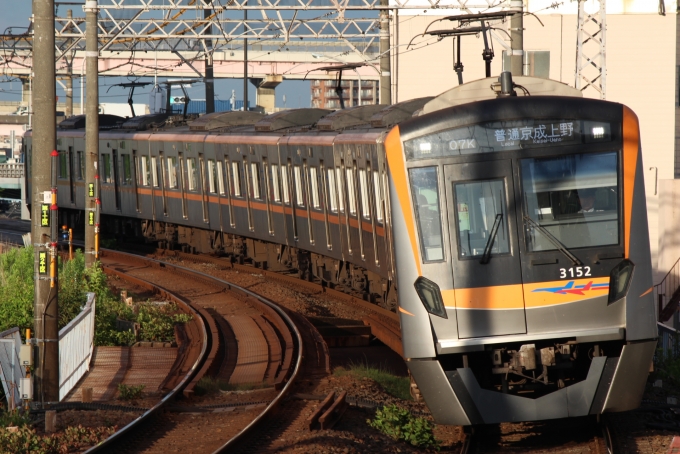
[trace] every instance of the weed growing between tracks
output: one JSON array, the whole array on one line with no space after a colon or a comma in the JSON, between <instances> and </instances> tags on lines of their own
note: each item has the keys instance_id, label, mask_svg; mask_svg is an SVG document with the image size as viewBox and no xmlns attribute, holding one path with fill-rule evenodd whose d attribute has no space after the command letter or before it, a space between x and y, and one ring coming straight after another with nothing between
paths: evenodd
<instances>
[{"instance_id":1,"label":"weed growing between tracks","mask_svg":"<svg viewBox=\"0 0 680 454\"><path fill-rule=\"evenodd\" d=\"M272 387L266 383L246 384L231 384L227 381L222 379L206 376L205 376L200 379L195 388L195 395L200 396L215 394L221 391L250 391Z\"/></svg>"},{"instance_id":2,"label":"weed growing between tracks","mask_svg":"<svg viewBox=\"0 0 680 454\"><path fill-rule=\"evenodd\" d=\"M350 363L349 369L338 367L334 369L333 374L339 377L349 374L353 375L359 378L369 378L377 383L389 394L403 400L412 400L410 393L410 380L405 377L398 377L382 369L371 367L367 364L363 363Z\"/></svg>"},{"instance_id":3,"label":"weed growing between tracks","mask_svg":"<svg viewBox=\"0 0 680 454\"><path fill-rule=\"evenodd\" d=\"M145 385L129 386L121 383L118 384L119 398L121 400L135 400L141 398Z\"/></svg>"},{"instance_id":4,"label":"weed growing between tracks","mask_svg":"<svg viewBox=\"0 0 680 454\"><path fill-rule=\"evenodd\" d=\"M376 417L372 420L366 420L369 425L396 440L402 440L414 446L424 448L433 448L438 449L440 442L435 439L433 432L434 424L422 417L414 417L409 410L400 407L393 405L385 406L376 411Z\"/></svg>"}]
</instances>

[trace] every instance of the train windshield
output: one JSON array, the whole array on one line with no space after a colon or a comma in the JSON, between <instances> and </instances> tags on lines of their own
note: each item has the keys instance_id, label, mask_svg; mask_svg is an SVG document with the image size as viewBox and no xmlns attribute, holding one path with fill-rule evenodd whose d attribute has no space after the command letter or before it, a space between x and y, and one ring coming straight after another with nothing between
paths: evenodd
<instances>
[{"instance_id":1,"label":"train windshield","mask_svg":"<svg viewBox=\"0 0 680 454\"><path fill-rule=\"evenodd\" d=\"M423 168L413 168L409 170L409 176L418 225L421 247L421 251L425 262L440 261L444 259L442 239L442 233L438 184L437 167L427 167Z\"/></svg>"},{"instance_id":2,"label":"train windshield","mask_svg":"<svg viewBox=\"0 0 680 454\"><path fill-rule=\"evenodd\" d=\"M614 152L580 154L538 159L522 159L521 164L522 198L524 214L551 234L567 248L575 248L614 245L619 243L619 202L618 153ZM547 236L527 222L524 229L528 251L537 251L556 250L556 246Z\"/></svg>"}]
</instances>

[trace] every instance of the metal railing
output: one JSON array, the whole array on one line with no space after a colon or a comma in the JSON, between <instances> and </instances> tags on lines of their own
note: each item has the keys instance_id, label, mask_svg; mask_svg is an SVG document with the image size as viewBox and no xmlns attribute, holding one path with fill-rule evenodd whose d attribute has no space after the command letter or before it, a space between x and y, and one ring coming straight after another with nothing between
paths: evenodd
<instances>
[{"instance_id":1,"label":"metal railing","mask_svg":"<svg viewBox=\"0 0 680 454\"><path fill-rule=\"evenodd\" d=\"M657 320L661 322L667 321L673 314L676 310L680 299L680 259L678 259L667 274L660 283L654 286L654 294L657 305Z\"/></svg>"},{"instance_id":2,"label":"metal railing","mask_svg":"<svg viewBox=\"0 0 680 454\"><path fill-rule=\"evenodd\" d=\"M23 178L24 174L24 163L2 163L0 166L0 178Z\"/></svg>"},{"instance_id":3,"label":"metal railing","mask_svg":"<svg viewBox=\"0 0 680 454\"><path fill-rule=\"evenodd\" d=\"M88 370L94 346L95 298L95 293L88 293L85 307L74 319L61 329L59 333L59 397L60 401L68 394Z\"/></svg>"},{"instance_id":4,"label":"metal railing","mask_svg":"<svg viewBox=\"0 0 680 454\"><path fill-rule=\"evenodd\" d=\"M20 381L24 376L24 368L20 366L19 354L22 342L18 326L0 333L0 380L7 400L8 408L12 409L21 403L19 388Z\"/></svg>"},{"instance_id":5,"label":"metal railing","mask_svg":"<svg viewBox=\"0 0 680 454\"><path fill-rule=\"evenodd\" d=\"M678 352L678 331L661 323L657 323L659 336L658 339L657 349L661 350L662 354L664 358L675 358L680 352Z\"/></svg>"}]
</instances>

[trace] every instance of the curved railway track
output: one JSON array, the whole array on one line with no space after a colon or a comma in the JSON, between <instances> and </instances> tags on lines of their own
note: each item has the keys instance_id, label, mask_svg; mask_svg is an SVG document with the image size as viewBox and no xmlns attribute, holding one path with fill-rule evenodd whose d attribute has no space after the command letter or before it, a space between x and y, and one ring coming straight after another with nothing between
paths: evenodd
<instances>
[{"instance_id":1,"label":"curved railway track","mask_svg":"<svg viewBox=\"0 0 680 454\"><path fill-rule=\"evenodd\" d=\"M102 264L108 274L115 275L144 288L152 288L163 296L190 306L204 322L206 335L201 362L191 369L193 373L151 410L89 452L104 450L108 452L168 452L188 441L192 443L202 443L204 452L222 452L248 442L248 435L266 419L270 417L290 391L301 368L304 351L317 361L305 361L305 376L328 373L328 356L321 338L302 316L290 315L270 301L246 289L194 270L126 253L107 251L102 255ZM169 401L180 392L191 397L200 378L207 375L222 380L230 379L230 383L246 383L259 376L255 368L264 373L264 385L277 390L273 392L262 391L264 398L259 401L183 407L171 406ZM187 438L188 425L178 421L183 413L194 414L207 414L216 430L201 432L201 440ZM258 326L265 334L264 355L270 355L265 362L257 349L263 349L262 339L248 339L247 333L257 331ZM238 343L237 354L232 347ZM259 355L260 360L248 362ZM145 430L133 430L143 426Z\"/></svg>"}]
</instances>

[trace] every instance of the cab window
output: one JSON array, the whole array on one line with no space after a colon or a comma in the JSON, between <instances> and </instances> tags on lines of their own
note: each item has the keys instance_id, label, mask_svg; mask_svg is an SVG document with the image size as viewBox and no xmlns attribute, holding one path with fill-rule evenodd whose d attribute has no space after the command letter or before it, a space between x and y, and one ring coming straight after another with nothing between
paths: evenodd
<instances>
[{"instance_id":1,"label":"cab window","mask_svg":"<svg viewBox=\"0 0 680 454\"><path fill-rule=\"evenodd\" d=\"M438 183L437 167L427 167L423 168L413 168L409 170L409 176L419 235L421 247L421 252L424 262L431 262L444 260Z\"/></svg>"}]
</instances>

